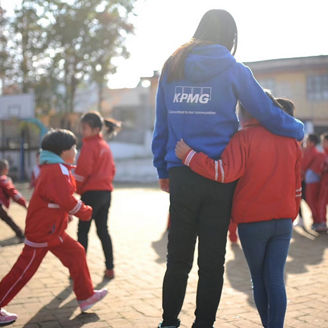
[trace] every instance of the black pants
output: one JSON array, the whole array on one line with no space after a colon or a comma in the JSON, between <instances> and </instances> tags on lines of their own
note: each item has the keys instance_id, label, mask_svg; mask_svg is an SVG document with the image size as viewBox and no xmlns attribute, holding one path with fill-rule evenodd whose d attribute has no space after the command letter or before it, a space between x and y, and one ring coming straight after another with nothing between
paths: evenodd
<instances>
[{"instance_id":1,"label":"black pants","mask_svg":"<svg viewBox=\"0 0 328 328\"><path fill-rule=\"evenodd\" d=\"M7 223L9 227L13 230L18 238L22 238L24 237L23 233L21 229L13 220L7 213L3 208L1 204L0 206L0 219L1 219L6 223Z\"/></svg>"},{"instance_id":2,"label":"black pants","mask_svg":"<svg viewBox=\"0 0 328 328\"><path fill-rule=\"evenodd\" d=\"M227 232L229 224L233 193L236 183L222 184L206 179L194 173L187 167L171 168L169 172L170 184L170 210L171 224L168 239L167 267L163 284L163 326L176 324L181 310L187 285L188 275L192 267L196 239L198 236L198 260L199 274L195 314L196 318L193 327L202 328L208 328L213 326L222 291Z\"/></svg>"},{"instance_id":3,"label":"black pants","mask_svg":"<svg viewBox=\"0 0 328 328\"><path fill-rule=\"evenodd\" d=\"M111 199L111 191L87 191L82 195L81 200L86 204L93 208L93 216L92 218L95 222L98 236L101 241L102 247L104 252L106 269L113 269L113 250L111 238L108 231L108 227L107 223L108 219L108 213L110 205ZM88 245L88 232L89 232L92 220L88 221L81 221L80 219L78 226L78 240L84 247L87 252Z\"/></svg>"}]
</instances>

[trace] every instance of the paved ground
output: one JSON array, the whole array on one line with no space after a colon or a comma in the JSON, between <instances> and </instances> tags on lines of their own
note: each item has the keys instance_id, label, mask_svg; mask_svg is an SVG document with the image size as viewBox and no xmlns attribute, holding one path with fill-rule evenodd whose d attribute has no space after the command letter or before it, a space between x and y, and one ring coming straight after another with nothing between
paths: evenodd
<instances>
[{"instance_id":1,"label":"paved ground","mask_svg":"<svg viewBox=\"0 0 328 328\"><path fill-rule=\"evenodd\" d=\"M98 304L86 314L80 314L68 278L68 272L52 254L48 254L35 276L14 300L7 306L7 310L20 314L18 320L12 327L45 328L70 327L115 328L128 328L132 327L155 328L161 317L161 287L165 266L166 233L164 235L168 208L168 196L156 188L144 187L126 187L116 188L110 213L110 228L115 248L116 278L107 284L102 279L104 267L102 251L93 226L88 257L88 261L95 286L99 288L107 285L110 293L103 302ZM285 328L301 328L328 327L328 235L317 235L313 232L308 233L296 228L294 232L286 270L288 301L288 309ZM215 327L236 328L260 327L259 319L252 300L249 275L241 248L228 243L227 248L226 269L224 289ZM22 245L17 243L12 233L4 223L0 221L0 278L10 269L20 252ZM186 298L181 315L182 327L190 327L193 320L197 274L197 269L195 265L190 276ZM24 209L13 203L10 213L23 228L24 222ZM76 220L69 225L69 232L73 237L76 233ZM28 192L25 185L18 185L27 196ZM308 216L306 223L310 225Z\"/></svg>"}]
</instances>

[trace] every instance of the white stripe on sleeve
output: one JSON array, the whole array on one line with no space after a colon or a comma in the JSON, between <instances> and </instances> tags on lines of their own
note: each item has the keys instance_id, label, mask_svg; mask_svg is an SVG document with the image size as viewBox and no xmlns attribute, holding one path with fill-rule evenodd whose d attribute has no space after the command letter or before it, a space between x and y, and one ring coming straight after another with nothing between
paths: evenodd
<instances>
[{"instance_id":1,"label":"white stripe on sleeve","mask_svg":"<svg viewBox=\"0 0 328 328\"><path fill-rule=\"evenodd\" d=\"M80 209L82 205L82 201L80 200L79 200L76 205L75 205L71 211L69 211L69 214L73 215L77 213Z\"/></svg>"},{"instance_id":2,"label":"white stripe on sleeve","mask_svg":"<svg viewBox=\"0 0 328 328\"><path fill-rule=\"evenodd\" d=\"M193 157L196 153L194 150L191 150L187 156L184 162L185 165L189 166L191 161Z\"/></svg>"},{"instance_id":3,"label":"white stripe on sleeve","mask_svg":"<svg viewBox=\"0 0 328 328\"><path fill-rule=\"evenodd\" d=\"M220 169L221 173L221 182L224 183L225 176L222 160L219 160Z\"/></svg>"}]
</instances>

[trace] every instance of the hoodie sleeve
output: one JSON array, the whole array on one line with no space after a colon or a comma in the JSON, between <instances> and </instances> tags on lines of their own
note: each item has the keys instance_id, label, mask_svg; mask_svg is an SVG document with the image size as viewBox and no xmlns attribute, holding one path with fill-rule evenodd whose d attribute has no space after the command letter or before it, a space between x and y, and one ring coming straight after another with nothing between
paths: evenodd
<instances>
[{"instance_id":1,"label":"hoodie sleeve","mask_svg":"<svg viewBox=\"0 0 328 328\"><path fill-rule=\"evenodd\" d=\"M266 128L271 132L277 135L295 138L298 140L302 140L304 136L304 126L302 122L287 114L278 107L274 105L270 98L265 93L254 77L251 71L248 67L238 63L236 66L237 71L236 80L234 84L236 96L248 112L253 116Z\"/></svg>"},{"instance_id":2,"label":"hoodie sleeve","mask_svg":"<svg viewBox=\"0 0 328 328\"><path fill-rule=\"evenodd\" d=\"M164 93L162 84L163 78L161 77L158 88L156 98L156 115L155 124L152 143L152 151L154 156L153 163L157 170L159 178L167 178L168 174L167 167L165 159L167 149L168 135L168 130L167 111L165 103Z\"/></svg>"}]
</instances>

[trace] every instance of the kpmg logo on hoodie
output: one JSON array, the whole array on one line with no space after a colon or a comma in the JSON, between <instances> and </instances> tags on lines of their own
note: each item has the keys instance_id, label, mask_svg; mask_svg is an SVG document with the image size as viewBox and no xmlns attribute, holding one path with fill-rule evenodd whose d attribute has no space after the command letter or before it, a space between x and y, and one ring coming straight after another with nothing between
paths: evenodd
<instances>
[{"instance_id":1,"label":"kpmg logo on hoodie","mask_svg":"<svg viewBox=\"0 0 328 328\"><path fill-rule=\"evenodd\" d=\"M206 104L211 100L211 96L212 88L210 87L198 87L180 86L176 86L175 88L175 92L173 100L173 103L183 103Z\"/></svg>"}]
</instances>

